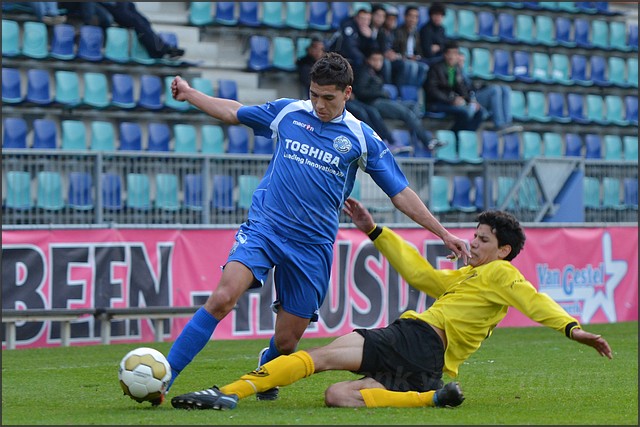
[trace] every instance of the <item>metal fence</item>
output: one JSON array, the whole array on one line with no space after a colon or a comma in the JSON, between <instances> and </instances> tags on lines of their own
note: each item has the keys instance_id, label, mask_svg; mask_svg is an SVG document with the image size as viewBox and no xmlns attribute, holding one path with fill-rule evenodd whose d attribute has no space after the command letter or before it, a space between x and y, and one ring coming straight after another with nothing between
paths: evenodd
<instances>
[{"instance_id":1,"label":"metal fence","mask_svg":"<svg viewBox=\"0 0 640 427\"><path fill-rule=\"evenodd\" d=\"M226 226L241 224L246 218L253 191L266 170L271 157L267 155L191 154L144 152L109 152L42 150L7 150L2 151L2 175L3 226L18 228L25 226L145 225L190 226ZM637 222L637 161L609 161L566 158L536 158L529 161L486 160L479 164L442 162L431 158L397 158L412 187L441 222L474 222L476 213L488 207L510 210L523 222L541 222L553 215L558 207L556 200L570 177L577 173L584 174L583 204L574 208L584 211L584 222ZM352 195L370 208L378 221L397 224L412 224L411 220L393 207L392 203L367 174L360 172ZM351 222L343 213L340 222Z\"/></svg>"}]
</instances>

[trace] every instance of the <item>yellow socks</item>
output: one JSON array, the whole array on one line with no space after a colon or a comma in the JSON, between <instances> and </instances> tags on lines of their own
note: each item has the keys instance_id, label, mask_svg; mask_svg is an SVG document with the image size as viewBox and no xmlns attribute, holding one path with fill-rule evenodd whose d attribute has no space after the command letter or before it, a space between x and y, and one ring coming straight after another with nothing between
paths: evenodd
<instances>
[{"instance_id":1,"label":"yellow socks","mask_svg":"<svg viewBox=\"0 0 640 427\"><path fill-rule=\"evenodd\" d=\"M412 391L402 392L392 391L384 389L373 388L360 390L367 408L382 407L414 407L435 406L433 399L435 391L419 392Z\"/></svg>"},{"instance_id":2,"label":"yellow socks","mask_svg":"<svg viewBox=\"0 0 640 427\"><path fill-rule=\"evenodd\" d=\"M249 396L253 394L267 390L277 386L286 386L313 374L315 370L313 361L310 355L305 351L300 350L290 355L280 356L257 369L249 373L242 376L239 380L225 386L220 389L222 393L229 394L235 394L241 399Z\"/></svg>"}]
</instances>

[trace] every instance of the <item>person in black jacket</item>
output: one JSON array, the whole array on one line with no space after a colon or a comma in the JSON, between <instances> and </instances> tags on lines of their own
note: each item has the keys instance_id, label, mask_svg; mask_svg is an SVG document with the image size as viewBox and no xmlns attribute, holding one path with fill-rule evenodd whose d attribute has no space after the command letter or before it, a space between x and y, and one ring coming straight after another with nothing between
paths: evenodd
<instances>
[{"instance_id":1,"label":"person in black jacket","mask_svg":"<svg viewBox=\"0 0 640 427\"><path fill-rule=\"evenodd\" d=\"M354 68L360 67L365 60L365 53L376 46L378 42L374 36L370 26L372 18L371 10L365 7L361 7L355 12L353 16L346 19L342 22L339 29L328 44L329 46L328 50L339 53L349 61Z\"/></svg>"},{"instance_id":2,"label":"person in black jacket","mask_svg":"<svg viewBox=\"0 0 640 427\"><path fill-rule=\"evenodd\" d=\"M427 64L431 65L442 60L444 48L447 38L443 24L443 21L446 11L444 4L436 2L431 5L429 9L429 21L420 28L420 40L423 59Z\"/></svg>"},{"instance_id":3,"label":"person in black jacket","mask_svg":"<svg viewBox=\"0 0 640 427\"><path fill-rule=\"evenodd\" d=\"M445 46L444 53L444 60L432 65L429 69L424 87L426 108L431 111L438 112L443 112L454 117L453 131L464 130L476 131L481 123L488 115L487 111L476 101L474 93L467 81L460 66L460 54L457 42L453 41L448 41Z\"/></svg>"}]
</instances>

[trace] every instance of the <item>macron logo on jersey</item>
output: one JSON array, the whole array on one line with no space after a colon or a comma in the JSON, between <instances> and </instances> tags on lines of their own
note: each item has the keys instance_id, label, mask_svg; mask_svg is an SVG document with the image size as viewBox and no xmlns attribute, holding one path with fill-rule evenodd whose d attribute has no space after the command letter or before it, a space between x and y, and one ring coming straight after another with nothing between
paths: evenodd
<instances>
[{"instance_id":1,"label":"macron logo on jersey","mask_svg":"<svg viewBox=\"0 0 640 427\"><path fill-rule=\"evenodd\" d=\"M312 132L314 131L314 127L308 124L303 123L297 120L293 120L292 123L294 125L303 128L308 131Z\"/></svg>"}]
</instances>

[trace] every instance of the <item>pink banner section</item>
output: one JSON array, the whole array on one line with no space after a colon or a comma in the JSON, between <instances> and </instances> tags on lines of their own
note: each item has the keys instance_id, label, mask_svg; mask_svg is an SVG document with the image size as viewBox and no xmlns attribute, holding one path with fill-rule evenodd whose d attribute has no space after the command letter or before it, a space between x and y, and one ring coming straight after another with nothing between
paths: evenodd
<instances>
[{"instance_id":1,"label":"pink banner section","mask_svg":"<svg viewBox=\"0 0 640 427\"><path fill-rule=\"evenodd\" d=\"M38 309L200 306L220 279L221 270L234 239L235 230L108 229L88 230L2 231L2 309ZM637 227L612 227L608 228L528 228L526 246L513 262L539 290L548 294L583 324L638 321L638 250ZM362 233L353 229L341 229L337 237L329 292L320 312L320 320L309 327L305 337L324 337L344 334L355 328L383 327L408 309L423 310L434 301L407 285ZM275 297L271 277L264 288L247 292L230 315L220 323L214 334L215 339L268 338L272 335L275 318L270 306ZM16 348L59 346L62 339L59 321L17 323L16 332ZM441 241L422 229L396 229L398 233L417 248L437 268L457 268L446 256L448 252ZM123 319L111 323L111 342L148 342L154 340L154 326L151 320ZM71 324L71 345L100 344L100 322L89 315ZM188 321L188 316L165 321L163 339L173 341ZM512 308L500 326L532 326L536 324ZM454 230L461 237L471 241L474 228ZM3 327L3 349L6 331Z\"/></svg>"}]
</instances>

